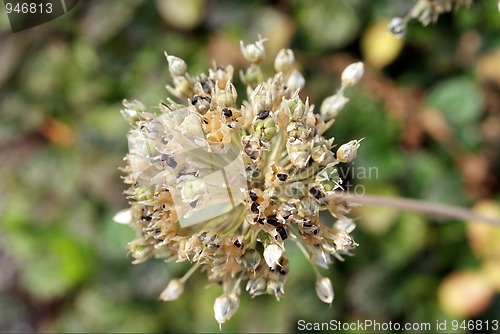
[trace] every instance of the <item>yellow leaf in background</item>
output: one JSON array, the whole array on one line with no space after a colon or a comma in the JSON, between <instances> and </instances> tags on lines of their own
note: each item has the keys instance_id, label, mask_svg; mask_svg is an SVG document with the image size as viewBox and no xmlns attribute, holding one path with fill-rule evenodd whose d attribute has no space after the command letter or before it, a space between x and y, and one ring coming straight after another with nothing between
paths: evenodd
<instances>
[{"instance_id":1,"label":"yellow leaf in background","mask_svg":"<svg viewBox=\"0 0 500 334\"><path fill-rule=\"evenodd\" d=\"M194 29L202 21L205 11L205 2L202 0L185 0L181 1L175 0L158 0L156 1L160 14L165 22L176 28L187 30Z\"/></svg>"},{"instance_id":2,"label":"yellow leaf in background","mask_svg":"<svg viewBox=\"0 0 500 334\"><path fill-rule=\"evenodd\" d=\"M459 271L451 273L441 283L438 290L438 298L441 308L450 315L459 318L469 318L480 314L486 310L492 302L494 295L494 291L488 280L483 277L480 272L468 271Z\"/></svg>"},{"instance_id":3,"label":"yellow leaf in background","mask_svg":"<svg viewBox=\"0 0 500 334\"><path fill-rule=\"evenodd\" d=\"M369 65L377 69L381 69L394 61L400 53L404 44L404 40L396 38L387 30L388 20L381 20L369 26L364 32L361 38L361 53L362 51L364 61Z\"/></svg>"},{"instance_id":4,"label":"yellow leaf in background","mask_svg":"<svg viewBox=\"0 0 500 334\"><path fill-rule=\"evenodd\" d=\"M476 256L484 260L494 260L500 263L500 227L490 225L477 221L469 221L467 225L467 236L471 247ZM490 200L485 200L477 203L474 207L474 211L485 216L500 217L500 205Z\"/></svg>"},{"instance_id":5,"label":"yellow leaf in background","mask_svg":"<svg viewBox=\"0 0 500 334\"><path fill-rule=\"evenodd\" d=\"M482 264L481 271L481 273L494 289L498 292L500 292L500 261L487 261Z\"/></svg>"}]
</instances>

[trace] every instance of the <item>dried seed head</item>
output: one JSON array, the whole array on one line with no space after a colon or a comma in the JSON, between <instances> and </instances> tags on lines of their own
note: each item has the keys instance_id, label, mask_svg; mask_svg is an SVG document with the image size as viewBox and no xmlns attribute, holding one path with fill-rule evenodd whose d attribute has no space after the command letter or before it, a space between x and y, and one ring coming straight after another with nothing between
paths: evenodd
<instances>
[{"instance_id":1,"label":"dried seed head","mask_svg":"<svg viewBox=\"0 0 500 334\"><path fill-rule=\"evenodd\" d=\"M330 304L333 302L334 297L334 293L333 289L332 284L329 278L323 277L317 280L315 288L316 288L316 292L319 299L325 303Z\"/></svg>"},{"instance_id":2,"label":"dried seed head","mask_svg":"<svg viewBox=\"0 0 500 334\"><path fill-rule=\"evenodd\" d=\"M364 73L364 64L361 62L357 62L347 66L342 73L341 80L342 80L342 84L346 86L353 86L360 80Z\"/></svg>"},{"instance_id":3,"label":"dried seed head","mask_svg":"<svg viewBox=\"0 0 500 334\"><path fill-rule=\"evenodd\" d=\"M214 315L221 325L237 311L239 303L240 284L247 280L246 289L251 296L270 294L279 299L284 295L284 285L289 269L289 261L285 249L285 242L296 241L304 243L311 252L309 260L313 266L329 267L333 255L339 259L357 245L349 235L354 225L338 222L333 226L320 225L319 212L326 209L337 219L344 219L353 204L329 195L341 183L335 164L355 158L359 140L341 146L336 155L332 152L333 138L328 140L322 136L347 101L343 94L346 88L358 82L364 69L361 63L351 64L342 75L342 85L337 94L326 99L321 106L321 120L307 98L302 100L298 93L305 83L303 76L293 68L294 56L291 50L282 50L275 58L276 75L266 78L259 66L265 55L263 40L259 39L255 44L241 45L242 52L251 65L239 73L246 86L246 99L237 107L237 91L232 82L233 66L215 66L206 73L191 77L186 71L186 63L177 57L166 55L173 82L167 89L184 103L168 99L160 104L160 113L149 111L138 101L124 101L123 115L131 126L128 136L129 144L124 180L130 186L126 193L131 204L129 209L116 214L115 221L129 225L138 235L128 246L137 264L152 256L169 260L188 261L194 265L182 279L173 279L159 296L163 300L173 300L181 295L184 281L200 267L210 282L222 283L224 294L214 301ZM331 283L320 280L315 288L323 301L330 302L333 298Z\"/></svg>"},{"instance_id":4,"label":"dried seed head","mask_svg":"<svg viewBox=\"0 0 500 334\"><path fill-rule=\"evenodd\" d=\"M164 301L172 301L178 299L182 294L184 290L184 286L183 282L179 279L172 279L168 284L166 288L162 291L159 298Z\"/></svg>"}]
</instances>

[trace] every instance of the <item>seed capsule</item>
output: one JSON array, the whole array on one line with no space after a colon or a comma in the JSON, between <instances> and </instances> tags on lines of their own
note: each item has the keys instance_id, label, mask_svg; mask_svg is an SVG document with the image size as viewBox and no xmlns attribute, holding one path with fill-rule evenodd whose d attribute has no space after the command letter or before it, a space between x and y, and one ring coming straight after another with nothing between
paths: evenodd
<instances>
[{"instance_id":1,"label":"seed capsule","mask_svg":"<svg viewBox=\"0 0 500 334\"><path fill-rule=\"evenodd\" d=\"M332 303L334 298L334 294L331 282L329 278L323 277L319 279L318 279L315 286L317 295L319 299L325 303L330 304Z\"/></svg>"},{"instance_id":2,"label":"seed capsule","mask_svg":"<svg viewBox=\"0 0 500 334\"><path fill-rule=\"evenodd\" d=\"M407 27L405 20L399 17L395 17L389 22L388 26L388 30L397 38L401 38L404 37L406 33Z\"/></svg>"},{"instance_id":3,"label":"seed capsule","mask_svg":"<svg viewBox=\"0 0 500 334\"><path fill-rule=\"evenodd\" d=\"M340 147L337 151L337 160L341 162L346 163L353 161L356 157L357 155L357 151L360 145L360 141L356 140L353 140L349 142L340 146Z\"/></svg>"},{"instance_id":4,"label":"seed capsule","mask_svg":"<svg viewBox=\"0 0 500 334\"><path fill-rule=\"evenodd\" d=\"M346 67L342 73L341 80L342 80L342 84L346 86L353 86L360 80L364 73L364 66L362 62L356 62Z\"/></svg>"},{"instance_id":5,"label":"seed capsule","mask_svg":"<svg viewBox=\"0 0 500 334\"><path fill-rule=\"evenodd\" d=\"M231 318L237 310L239 306L240 297L236 294L231 292L232 293L222 295L216 298L214 305L214 315L216 320L219 324L220 328L223 322L225 322Z\"/></svg>"},{"instance_id":6,"label":"seed capsule","mask_svg":"<svg viewBox=\"0 0 500 334\"><path fill-rule=\"evenodd\" d=\"M286 72L290 69L294 62L294 54L292 50L288 49L284 49L280 50L275 59L274 63L274 67L277 72Z\"/></svg>"},{"instance_id":7,"label":"seed capsule","mask_svg":"<svg viewBox=\"0 0 500 334\"><path fill-rule=\"evenodd\" d=\"M183 282L179 279L172 279L168 284L166 288L162 291L159 298L164 301L172 301L178 299L182 294L184 290L184 286Z\"/></svg>"}]
</instances>

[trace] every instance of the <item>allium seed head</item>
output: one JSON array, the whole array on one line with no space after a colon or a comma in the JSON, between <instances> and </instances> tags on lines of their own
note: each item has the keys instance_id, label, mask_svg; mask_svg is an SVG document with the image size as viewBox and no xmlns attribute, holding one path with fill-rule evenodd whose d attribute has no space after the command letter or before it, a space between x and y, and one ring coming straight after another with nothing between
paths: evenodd
<instances>
[{"instance_id":1,"label":"allium seed head","mask_svg":"<svg viewBox=\"0 0 500 334\"><path fill-rule=\"evenodd\" d=\"M303 100L298 94L306 82L299 71L292 69L294 58L291 50L281 50L275 59L276 75L265 79L259 65L265 57L264 40L260 39L255 44L241 44L242 52L251 65L239 73L246 87L246 99L238 106L236 87L233 83L233 66L215 66L207 72L195 76L188 74L186 63L179 58L167 54L173 85L166 88L177 100L168 99L160 104L159 112L150 111L138 101L124 101L123 115L130 125L124 181L130 186L126 193L131 206L114 217L117 222L129 225L136 233L136 238L128 246L135 263L141 263L150 257L189 262L194 265L181 279L172 279L160 296L161 300L174 300L182 294L185 280L200 268L207 273L209 282L222 283L223 293L214 303L214 317L221 324L230 319L239 306L241 283L246 281L246 291L253 297L267 293L279 299L284 296L284 286L289 270L286 248L290 242L298 243L313 266L329 267L332 256L340 259L357 245L349 234L355 224L345 216L350 210L349 201L332 195L341 183L336 164L353 160L360 141L353 141L339 147L336 155L332 152L333 140L322 136L347 101L343 94L344 90L358 81L362 73L362 63L356 63L346 69L342 77L343 85L337 94L326 99L321 106L321 116L314 111L307 98ZM333 298L331 283L325 278L317 283L316 290L322 300L330 303ZM338 222L331 224L320 222L319 212L327 209Z\"/></svg>"}]
</instances>

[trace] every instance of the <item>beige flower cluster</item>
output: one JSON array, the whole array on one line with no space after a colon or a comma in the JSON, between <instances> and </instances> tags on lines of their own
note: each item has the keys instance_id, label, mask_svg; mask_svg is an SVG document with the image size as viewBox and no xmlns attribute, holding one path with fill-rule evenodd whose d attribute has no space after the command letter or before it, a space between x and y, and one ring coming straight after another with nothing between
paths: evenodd
<instances>
[{"instance_id":1,"label":"beige flower cluster","mask_svg":"<svg viewBox=\"0 0 500 334\"><path fill-rule=\"evenodd\" d=\"M274 61L275 75L266 79L260 66L265 57L265 40L259 39L256 43L240 46L244 57L250 63L248 68L240 72L240 78L246 86L247 99L239 105L233 79L234 68L230 65L213 67L206 73L195 76L188 74L186 64L182 59L166 54L173 85L166 88L179 102L169 99L159 105L159 112L150 112L139 101L125 102L122 113L131 126L128 136L129 152L126 157L125 182L131 186L126 192L131 207L116 214L115 221L128 225L136 231L136 239L128 244L135 263L140 263L152 256L166 260L189 261L194 265L182 278L171 280L159 298L173 301L182 294L186 280L198 269L207 273L209 281L221 284L223 292L214 302L214 317L221 324L228 320L238 308L242 285L252 297L268 293L279 299L283 296L289 265L286 249L295 243L310 261L317 278L316 291L319 298L326 303L332 303L334 295L331 281L320 274L317 267L327 268L332 262L332 257L342 260L357 244L349 234L356 226L346 215L352 206L346 198L333 195L342 185L335 165L350 162L356 157L359 141L355 140L340 146L334 154L333 140L321 136L331 125L348 100L344 95L345 89L356 84L363 74L363 63L350 64L342 73L340 89L321 104L320 113L314 113L308 99L303 100L298 94L306 81L294 66L294 53L289 49L280 50ZM328 210L335 219L333 225L320 222L319 213Z\"/></svg>"}]
</instances>

